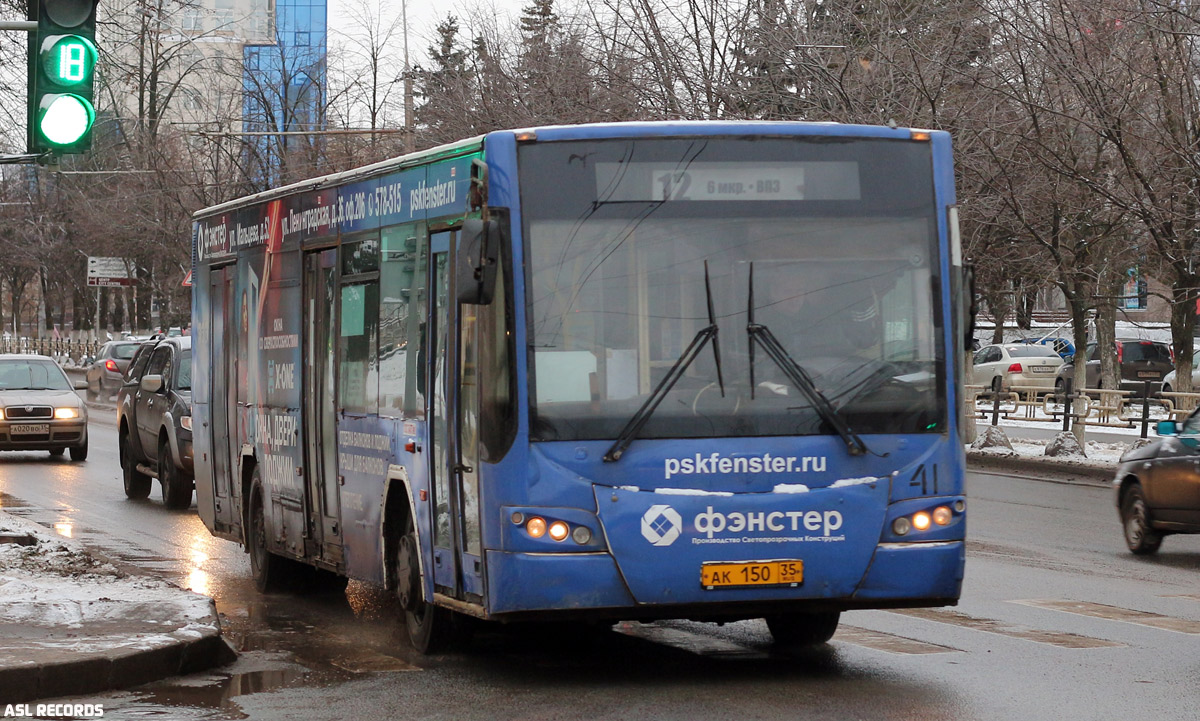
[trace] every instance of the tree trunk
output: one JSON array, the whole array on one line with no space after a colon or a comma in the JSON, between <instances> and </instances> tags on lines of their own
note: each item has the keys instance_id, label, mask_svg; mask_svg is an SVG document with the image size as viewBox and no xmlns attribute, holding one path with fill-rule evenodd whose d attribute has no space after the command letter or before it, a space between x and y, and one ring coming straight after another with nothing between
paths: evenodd
<instances>
[{"instance_id":1,"label":"tree trunk","mask_svg":"<svg viewBox=\"0 0 1200 721\"><path fill-rule=\"evenodd\" d=\"M1196 286L1197 276L1189 275L1177 277L1172 289L1173 301L1171 309L1171 327L1175 361L1177 391L1188 392L1192 391L1191 382L1192 358L1194 347L1194 336L1196 321Z\"/></svg>"},{"instance_id":2,"label":"tree trunk","mask_svg":"<svg viewBox=\"0 0 1200 721\"><path fill-rule=\"evenodd\" d=\"M1075 292L1068 295L1068 306L1071 313L1074 341L1076 348L1076 353L1073 371L1073 384L1075 392L1080 392L1086 388L1087 334L1087 317L1088 303L1085 293ZM1085 447L1085 425L1073 420L1072 430L1081 447Z\"/></svg>"},{"instance_id":3,"label":"tree trunk","mask_svg":"<svg viewBox=\"0 0 1200 721\"><path fill-rule=\"evenodd\" d=\"M1099 387L1107 389L1119 389L1120 375L1116 357L1116 335L1115 324L1117 315L1115 298L1120 292L1123 285L1124 275L1106 278L1102 280L1101 295L1105 299L1098 304L1096 318L1096 340L1099 351L1100 367L1100 380Z\"/></svg>"},{"instance_id":4,"label":"tree trunk","mask_svg":"<svg viewBox=\"0 0 1200 721\"><path fill-rule=\"evenodd\" d=\"M1033 313L1036 302L1036 291L1025 286L1019 286L1015 294L1016 300L1016 322L1019 329L1026 330L1030 330L1032 326Z\"/></svg>"}]
</instances>

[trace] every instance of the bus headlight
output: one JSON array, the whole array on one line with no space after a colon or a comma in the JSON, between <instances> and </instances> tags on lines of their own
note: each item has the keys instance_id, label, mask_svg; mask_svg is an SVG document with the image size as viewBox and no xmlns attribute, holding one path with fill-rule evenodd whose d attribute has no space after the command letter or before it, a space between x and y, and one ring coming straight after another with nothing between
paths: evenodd
<instances>
[{"instance_id":1,"label":"bus headlight","mask_svg":"<svg viewBox=\"0 0 1200 721\"><path fill-rule=\"evenodd\" d=\"M915 529L919 531L927 530L930 526L931 522L931 518L929 513L922 511L913 515L912 520L912 524Z\"/></svg>"},{"instance_id":2,"label":"bus headlight","mask_svg":"<svg viewBox=\"0 0 1200 721\"><path fill-rule=\"evenodd\" d=\"M902 516L894 520L892 528L895 534L899 536L904 536L910 531L912 527L911 523L907 517Z\"/></svg>"},{"instance_id":3,"label":"bus headlight","mask_svg":"<svg viewBox=\"0 0 1200 721\"><path fill-rule=\"evenodd\" d=\"M569 533L569 528L567 524L561 521L556 521L550 524L548 531L550 538L557 542L560 542L566 539Z\"/></svg>"},{"instance_id":4,"label":"bus headlight","mask_svg":"<svg viewBox=\"0 0 1200 721\"><path fill-rule=\"evenodd\" d=\"M934 523L940 526L947 526L952 520L952 513L949 507L943 506L938 506L933 512L932 517Z\"/></svg>"},{"instance_id":5,"label":"bus headlight","mask_svg":"<svg viewBox=\"0 0 1200 721\"><path fill-rule=\"evenodd\" d=\"M534 517L529 519L526 525L526 530L529 535L534 538L540 538L546 534L547 528L547 524L545 520L539 517Z\"/></svg>"}]
</instances>

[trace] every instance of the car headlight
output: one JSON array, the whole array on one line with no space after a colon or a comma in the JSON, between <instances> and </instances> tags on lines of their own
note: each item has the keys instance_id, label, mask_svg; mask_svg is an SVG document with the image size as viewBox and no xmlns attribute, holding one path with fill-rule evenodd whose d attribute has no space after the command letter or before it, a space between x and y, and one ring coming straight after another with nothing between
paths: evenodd
<instances>
[{"instance_id":1,"label":"car headlight","mask_svg":"<svg viewBox=\"0 0 1200 721\"><path fill-rule=\"evenodd\" d=\"M4 410L1 406L0 409L0 420L3 420L5 417Z\"/></svg>"},{"instance_id":2,"label":"car headlight","mask_svg":"<svg viewBox=\"0 0 1200 721\"><path fill-rule=\"evenodd\" d=\"M71 419L78 418L80 414L78 408L67 407L55 409L54 417L57 419Z\"/></svg>"},{"instance_id":3,"label":"car headlight","mask_svg":"<svg viewBox=\"0 0 1200 721\"><path fill-rule=\"evenodd\" d=\"M192 418L190 415L186 415L180 417L180 424L183 429L190 431L192 430Z\"/></svg>"}]
</instances>

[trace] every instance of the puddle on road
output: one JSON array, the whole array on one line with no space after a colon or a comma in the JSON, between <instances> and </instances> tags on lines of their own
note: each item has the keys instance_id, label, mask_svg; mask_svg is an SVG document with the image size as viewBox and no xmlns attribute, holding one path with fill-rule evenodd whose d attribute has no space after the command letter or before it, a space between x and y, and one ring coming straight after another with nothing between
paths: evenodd
<instances>
[{"instance_id":1,"label":"puddle on road","mask_svg":"<svg viewBox=\"0 0 1200 721\"><path fill-rule=\"evenodd\" d=\"M138 706L144 705L163 707L174 710L187 709L199 710L208 709L226 711L221 717L237 719L247 718L233 699L247 694L264 692L286 687L306 675L306 671L298 667L253 671L222 676L211 681L204 679L197 682L169 683L156 684L130 694ZM138 716L156 715L148 710ZM171 715L172 711L162 709L162 715Z\"/></svg>"}]
</instances>

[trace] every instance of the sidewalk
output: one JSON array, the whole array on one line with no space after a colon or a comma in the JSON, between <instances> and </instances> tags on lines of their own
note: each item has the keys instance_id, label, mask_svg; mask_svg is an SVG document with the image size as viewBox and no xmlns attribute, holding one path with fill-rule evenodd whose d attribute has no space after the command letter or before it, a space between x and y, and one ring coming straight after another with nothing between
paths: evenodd
<instances>
[{"instance_id":1,"label":"sidewalk","mask_svg":"<svg viewBox=\"0 0 1200 721\"><path fill-rule=\"evenodd\" d=\"M0 511L0 707L54 697L75 696L137 685L172 676L202 670L231 661L235 655L221 636L219 620L213 600L148 576L132 575L87 553L76 544L40 526Z\"/></svg>"}]
</instances>

